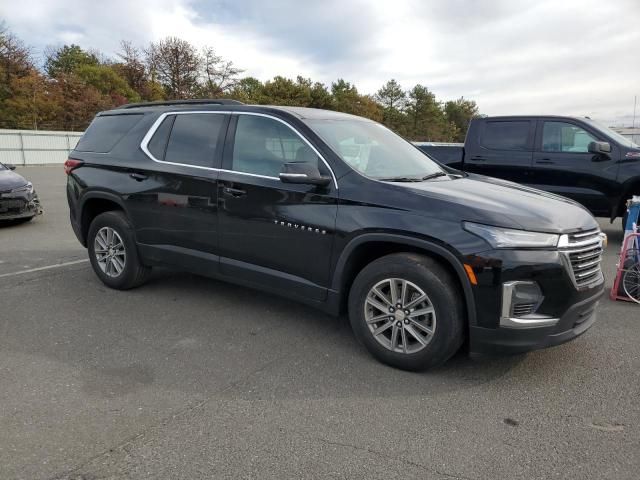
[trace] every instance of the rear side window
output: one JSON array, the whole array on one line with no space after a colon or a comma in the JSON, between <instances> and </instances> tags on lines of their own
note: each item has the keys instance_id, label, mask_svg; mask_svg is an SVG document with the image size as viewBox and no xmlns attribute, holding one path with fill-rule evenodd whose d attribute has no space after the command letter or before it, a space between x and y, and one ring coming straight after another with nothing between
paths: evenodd
<instances>
[{"instance_id":1,"label":"rear side window","mask_svg":"<svg viewBox=\"0 0 640 480\"><path fill-rule=\"evenodd\" d=\"M486 121L480 144L487 149L503 150L527 150L530 130L530 122L526 121Z\"/></svg>"},{"instance_id":2,"label":"rear side window","mask_svg":"<svg viewBox=\"0 0 640 480\"><path fill-rule=\"evenodd\" d=\"M160 160L164 160L167 146L169 138L175 117L175 115L170 115L164 119L160 126L156 130L152 138L149 142L147 146L148 149L155 158Z\"/></svg>"},{"instance_id":3,"label":"rear side window","mask_svg":"<svg viewBox=\"0 0 640 480\"><path fill-rule=\"evenodd\" d=\"M212 167L217 146L222 140L223 127L226 116L220 114L187 114L175 115L163 161L203 167Z\"/></svg>"},{"instance_id":4,"label":"rear side window","mask_svg":"<svg viewBox=\"0 0 640 480\"><path fill-rule=\"evenodd\" d=\"M83 152L105 153L110 152L113 148L138 122L142 118L143 114L121 114L119 115L105 115L96 117L92 122L76 146L75 150Z\"/></svg>"}]
</instances>

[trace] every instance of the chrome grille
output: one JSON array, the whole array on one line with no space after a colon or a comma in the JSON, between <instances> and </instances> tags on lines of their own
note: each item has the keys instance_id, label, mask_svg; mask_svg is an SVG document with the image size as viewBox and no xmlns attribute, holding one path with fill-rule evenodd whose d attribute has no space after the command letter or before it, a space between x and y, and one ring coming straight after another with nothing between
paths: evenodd
<instances>
[{"instance_id":1,"label":"chrome grille","mask_svg":"<svg viewBox=\"0 0 640 480\"><path fill-rule=\"evenodd\" d=\"M559 247L565 258L571 275L575 285L579 288L584 287L601 280L602 276L601 265L603 250L603 235L599 229L593 229L588 231L575 233L561 236Z\"/></svg>"}]
</instances>

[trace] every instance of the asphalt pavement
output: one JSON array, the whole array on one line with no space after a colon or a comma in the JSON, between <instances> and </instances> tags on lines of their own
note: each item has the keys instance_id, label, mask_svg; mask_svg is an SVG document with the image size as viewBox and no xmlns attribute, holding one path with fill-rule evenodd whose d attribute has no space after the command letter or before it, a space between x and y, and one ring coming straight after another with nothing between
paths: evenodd
<instances>
[{"instance_id":1,"label":"asphalt pavement","mask_svg":"<svg viewBox=\"0 0 640 480\"><path fill-rule=\"evenodd\" d=\"M0 479L85 479L316 478L519 479L638 479L640 460L640 306L602 299L597 324L579 339L561 346L514 357L473 360L460 353L440 369L418 374L399 371L376 362L355 341L346 322L282 298L183 273L158 271L145 286L125 293L111 290L99 283L69 225L62 166L21 168L38 190L46 213L28 224L0 227ZM611 241L603 261L610 286L621 239L620 224L600 220Z\"/></svg>"}]
</instances>

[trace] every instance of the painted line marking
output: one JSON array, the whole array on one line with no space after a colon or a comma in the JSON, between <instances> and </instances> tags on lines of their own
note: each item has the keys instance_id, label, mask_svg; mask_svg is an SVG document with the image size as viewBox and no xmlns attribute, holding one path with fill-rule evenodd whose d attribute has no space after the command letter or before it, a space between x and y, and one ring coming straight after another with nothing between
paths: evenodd
<instances>
[{"instance_id":1,"label":"painted line marking","mask_svg":"<svg viewBox=\"0 0 640 480\"><path fill-rule=\"evenodd\" d=\"M90 259L82 259L78 260L51 265L29 269L19 271L10 273L0 274L0 278L19 275L24 274L46 270L68 266L88 262Z\"/></svg>"}]
</instances>

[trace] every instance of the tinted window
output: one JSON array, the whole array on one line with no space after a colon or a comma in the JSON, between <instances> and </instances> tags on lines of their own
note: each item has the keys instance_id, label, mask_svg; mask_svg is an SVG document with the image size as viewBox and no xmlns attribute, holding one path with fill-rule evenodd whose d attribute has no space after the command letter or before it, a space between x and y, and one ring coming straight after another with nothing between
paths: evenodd
<instances>
[{"instance_id":1,"label":"tinted window","mask_svg":"<svg viewBox=\"0 0 640 480\"><path fill-rule=\"evenodd\" d=\"M289 127L276 120L264 117L251 115L239 115L235 136L232 169L236 171L268 176L277 177L282 169L282 164L288 162L307 162L318 166L318 158L314 151Z\"/></svg>"},{"instance_id":2,"label":"tinted window","mask_svg":"<svg viewBox=\"0 0 640 480\"><path fill-rule=\"evenodd\" d=\"M562 122L545 122L543 129L542 147L543 151L554 152L573 152L584 153L588 152L588 146L591 141L598 141L583 129L573 124Z\"/></svg>"},{"instance_id":3,"label":"tinted window","mask_svg":"<svg viewBox=\"0 0 640 480\"><path fill-rule=\"evenodd\" d=\"M148 149L156 159L164 160L166 150L170 132L176 115L170 115L164 119L164 120L158 128L147 146Z\"/></svg>"},{"instance_id":4,"label":"tinted window","mask_svg":"<svg viewBox=\"0 0 640 480\"><path fill-rule=\"evenodd\" d=\"M175 116L175 118L166 150L164 161L198 166L212 167L215 151L220 138L225 116L221 114L184 114Z\"/></svg>"},{"instance_id":5,"label":"tinted window","mask_svg":"<svg viewBox=\"0 0 640 480\"><path fill-rule=\"evenodd\" d=\"M526 121L486 121L484 130L480 144L486 148L500 150L527 150L528 140L530 129L530 122Z\"/></svg>"},{"instance_id":6,"label":"tinted window","mask_svg":"<svg viewBox=\"0 0 640 480\"><path fill-rule=\"evenodd\" d=\"M77 151L87 152L106 153L110 151L131 129L142 117L142 113L141 114L109 115L99 116L94 119L76 146Z\"/></svg>"}]
</instances>

